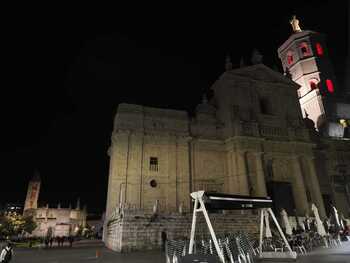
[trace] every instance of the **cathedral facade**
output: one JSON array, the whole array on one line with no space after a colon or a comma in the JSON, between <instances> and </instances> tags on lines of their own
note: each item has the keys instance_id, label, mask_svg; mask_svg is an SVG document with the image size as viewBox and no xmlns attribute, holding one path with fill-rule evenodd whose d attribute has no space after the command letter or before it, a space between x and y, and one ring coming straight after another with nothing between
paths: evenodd
<instances>
[{"instance_id":1,"label":"cathedral facade","mask_svg":"<svg viewBox=\"0 0 350 263\"><path fill-rule=\"evenodd\" d=\"M69 236L75 234L79 227L85 227L86 223L86 209L80 209L80 201L78 200L76 208L68 207L70 208L62 208L59 203L57 207L53 208L48 205L42 207L38 207L38 201L40 192L41 182L40 176L37 172L29 183L28 188L25 204L24 211L23 210L24 215L29 215L33 216L33 220L37 225L36 229L32 233L32 235L38 237L44 237L48 235L57 236Z\"/></svg>"},{"instance_id":2,"label":"cathedral facade","mask_svg":"<svg viewBox=\"0 0 350 263\"><path fill-rule=\"evenodd\" d=\"M189 117L187 112L178 110L154 108L124 103L119 104L115 119L109 152L110 164L106 216L106 223L120 205L147 211L154 209L164 213L191 210L190 192L201 190L252 196L270 196L274 201L274 210L279 211L283 208L300 216L311 215L310 207L313 202L318 208L322 218L328 215L330 205L334 204L345 217L350 217L349 175L350 167L350 141L346 137L346 128L350 123L349 104L338 102L332 104L336 87L334 76L322 38L314 32L301 30L294 33L280 48L279 52L286 74L282 74L271 69L261 63L261 58L255 56L252 65L233 69L229 59L226 63L226 70L211 87L214 95L209 101L204 97L202 102L196 108L194 117ZM338 113L330 112L334 107L338 107ZM322 48L322 55L317 55Z\"/></svg>"}]
</instances>

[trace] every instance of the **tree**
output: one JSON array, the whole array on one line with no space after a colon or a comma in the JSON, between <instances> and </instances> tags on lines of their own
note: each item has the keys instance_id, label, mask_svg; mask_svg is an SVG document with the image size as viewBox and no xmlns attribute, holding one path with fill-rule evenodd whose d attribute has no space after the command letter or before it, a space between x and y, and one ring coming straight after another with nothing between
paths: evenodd
<instances>
[{"instance_id":1,"label":"tree","mask_svg":"<svg viewBox=\"0 0 350 263\"><path fill-rule=\"evenodd\" d=\"M23 218L24 222L23 227L23 231L30 234L36 229L37 225L35 221L33 220L33 216L26 216L24 217Z\"/></svg>"},{"instance_id":2,"label":"tree","mask_svg":"<svg viewBox=\"0 0 350 263\"><path fill-rule=\"evenodd\" d=\"M24 233L29 233L30 235L33 231L37 226L37 225L34 221L32 216L23 216L19 214L15 213L9 213L5 215L0 217L0 236L5 237L17 235Z\"/></svg>"}]
</instances>

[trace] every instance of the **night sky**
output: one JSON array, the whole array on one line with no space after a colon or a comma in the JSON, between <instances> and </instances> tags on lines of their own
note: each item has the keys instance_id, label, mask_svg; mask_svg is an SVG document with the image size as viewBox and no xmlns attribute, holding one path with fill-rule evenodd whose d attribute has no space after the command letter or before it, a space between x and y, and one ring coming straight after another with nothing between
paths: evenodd
<instances>
[{"instance_id":1,"label":"night sky","mask_svg":"<svg viewBox=\"0 0 350 263\"><path fill-rule=\"evenodd\" d=\"M294 13L299 17L301 28L326 33L332 61L340 84L344 75L345 58L348 45L347 1L295 1L275 2L279 5L254 4L250 1L245 5L221 5L198 7L168 5L134 9L111 7L71 10L69 6L64 7L68 12L53 12L58 10L16 12L3 28L2 41L6 45L2 49L2 64L5 69L1 92L1 165L0 202L24 202L28 182L37 168L43 180L40 202L55 205L60 201L64 205L75 204L77 197L92 211L104 211L106 197L109 160L107 155L114 116L118 104L124 102L192 111L201 100L202 95L223 72L225 55L229 53L232 57L233 64L238 64L242 55L249 64L251 50L256 47L264 56L264 64L281 69L276 49L288 38L292 31L289 20Z\"/></svg>"}]
</instances>

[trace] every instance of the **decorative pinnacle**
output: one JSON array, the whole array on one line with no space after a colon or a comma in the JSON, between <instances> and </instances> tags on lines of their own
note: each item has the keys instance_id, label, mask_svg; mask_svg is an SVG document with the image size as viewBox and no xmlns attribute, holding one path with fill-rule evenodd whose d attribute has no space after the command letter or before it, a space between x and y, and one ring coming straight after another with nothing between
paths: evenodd
<instances>
[{"instance_id":1,"label":"decorative pinnacle","mask_svg":"<svg viewBox=\"0 0 350 263\"><path fill-rule=\"evenodd\" d=\"M229 54L227 54L225 61L225 70L227 71L232 70L232 67L231 58Z\"/></svg>"},{"instance_id":2,"label":"decorative pinnacle","mask_svg":"<svg viewBox=\"0 0 350 263\"><path fill-rule=\"evenodd\" d=\"M208 102L208 100L206 94L203 94L202 99L202 104L207 104Z\"/></svg>"},{"instance_id":3,"label":"decorative pinnacle","mask_svg":"<svg viewBox=\"0 0 350 263\"><path fill-rule=\"evenodd\" d=\"M252 52L251 58L251 62L253 65L260 64L262 63L263 59L263 55L255 48Z\"/></svg>"},{"instance_id":4,"label":"decorative pinnacle","mask_svg":"<svg viewBox=\"0 0 350 263\"><path fill-rule=\"evenodd\" d=\"M240 60L240 68L241 68L245 66L245 64L243 56L242 56Z\"/></svg>"}]
</instances>

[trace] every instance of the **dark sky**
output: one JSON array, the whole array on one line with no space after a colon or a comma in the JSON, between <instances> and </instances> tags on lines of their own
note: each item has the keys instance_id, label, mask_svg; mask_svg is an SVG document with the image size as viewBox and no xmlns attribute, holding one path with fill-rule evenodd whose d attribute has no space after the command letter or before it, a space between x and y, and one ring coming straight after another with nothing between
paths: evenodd
<instances>
[{"instance_id":1,"label":"dark sky","mask_svg":"<svg viewBox=\"0 0 350 263\"><path fill-rule=\"evenodd\" d=\"M1 164L0 203L11 201L24 201L27 184L35 169L39 170L43 181L40 201L55 204L60 201L65 205L81 197L82 203L86 203L90 211L102 211L105 206L109 161L107 154L115 111L120 102L135 103L152 106L192 110L216 78L223 72L225 55L230 52L234 64L238 64L241 56L248 60L254 47L259 49L264 56L264 64L280 66L276 49L292 33L288 21L295 12L300 20L301 27L325 33L328 38L328 45L338 78L342 79L348 42L347 1L307 1L288 1L265 4L255 4L250 1L245 5L235 4L231 6L220 5L191 7L187 6L151 6L128 9L113 7L92 7L89 11L82 8L73 10L69 6L63 7L67 12L54 9L16 12L8 22L2 33L2 39L6 46L2 50L2 63L5 69L1 91Z\"/></svg>"}]
</instances>

